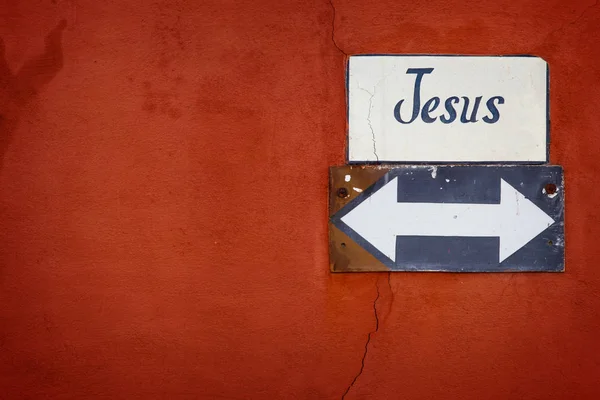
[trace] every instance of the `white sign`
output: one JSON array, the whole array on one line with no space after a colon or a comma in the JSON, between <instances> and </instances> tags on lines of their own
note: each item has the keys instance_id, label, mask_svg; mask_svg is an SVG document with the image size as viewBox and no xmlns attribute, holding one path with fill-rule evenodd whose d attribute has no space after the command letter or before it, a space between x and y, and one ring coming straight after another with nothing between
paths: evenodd
<instances>
[{"instance_id":1,"label":"white sign","mask_svg":"<svg viewBox=\"0 0 600 400\"><path fill-rule=\"evenodd\" d=\"M348 75L348 118L349 132L348 157L351 162L546 162L548 129L548 87L547 64L542 58L523 56L364 56L350 56Z\"/></svg>"}]
</instances>

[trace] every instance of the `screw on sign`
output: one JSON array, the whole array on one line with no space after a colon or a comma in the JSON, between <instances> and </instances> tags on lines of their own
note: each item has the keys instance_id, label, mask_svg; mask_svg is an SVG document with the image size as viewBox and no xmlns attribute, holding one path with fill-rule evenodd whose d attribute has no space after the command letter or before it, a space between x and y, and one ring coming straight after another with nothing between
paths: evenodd
<instances>
[{"instance_id":1,"label":"screw on sign","mask_svg":"<svg viewBox=\"0 0 600 400\"><path fill-rule=\"evenodd\" d=\"M348 189L347 189L344 187L337 189L337 193L338 197L343 198L347 198L349 195Z\"/></svg>"}]
</instances>

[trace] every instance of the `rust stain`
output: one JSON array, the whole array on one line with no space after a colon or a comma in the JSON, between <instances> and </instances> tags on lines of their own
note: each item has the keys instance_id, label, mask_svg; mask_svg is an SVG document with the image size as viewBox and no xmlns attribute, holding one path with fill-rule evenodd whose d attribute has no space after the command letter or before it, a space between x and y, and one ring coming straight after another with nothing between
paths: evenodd
<instances>
[{"instance_id":1,"label":"rust stain","mask_svg":"<svg viewBox=\"0 0 600 400\"><path fill-rule=\"evenodd\" d=\"M12 140L13 134L18 125L20 115L31 101L40 91L44 87L56 76L63 66L62 34L67 25L66 20L62 20L48 34L45 39L45 47L43 53L25 62L15 75L11 72L5 56L5 43L0 37L0 168L5 154Z\"/></svg>"},{"instance_id":2,"label":"rust stain","mask_svg":"<svg viewBox=\"0 0 600 400\"><path fill-rule=\"evenodd\" d=\"M373 184L389 171L385 168L366 168L361 166L330 167L329 214L332 216L367 188ZM371 271L390 271L387 267L330 222L329 223L330 268L332 272ZM340 196L341 192L345 196Z\"/></svg>"}]
</instances>

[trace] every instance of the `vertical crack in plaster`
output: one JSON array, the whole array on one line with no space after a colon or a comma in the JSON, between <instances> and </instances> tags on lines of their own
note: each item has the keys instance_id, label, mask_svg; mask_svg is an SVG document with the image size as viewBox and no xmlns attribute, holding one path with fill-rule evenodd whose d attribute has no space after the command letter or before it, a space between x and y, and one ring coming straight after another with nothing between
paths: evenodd
<instances>
[{"instance_id":1,"label":"vertical crack in plaster","mask_svg":"<svg viewBox=\"0 0 600 400\"><path fill-rule=\"evenodd\" d=\"M334 5L332 0L328 0L332 10L332 14L331 39L334 45L340 52L346 56L347 56L347 54L337 43L335 37L335 29L336 13L336 9Z\"/></svg>"},{"instance_id":2,"label":"vertical crack in plaster","mask_svg":"<svg viewBox=\"0 0 600 400\"><path fill-rule=\"evenodd\" d=\"M373 99L375 95L375 88L378 86L376 85L375 84L373 93L361 87L359 87L359 89L369 94L369 107L367 116L367 120L368 124L371 134L373 146L373 153L375 156L377 162L379 162L379 158L376 149L376 142L374 130L372 124L371 118L372 106Z\"/></svg>"},{"instance_id":3,"label":"vertical crack in plaster","mask_svg":"<svg viewBox=\"0 0 600 400\"><path fill-rule=\"evenodd\" d=\"M391 272L392 271L388 272L388 280L387 278L388 286L390 291L391 299L392 304L394 300L394 294L391 283Z\"/></svg>"},{"instance_id":4,"label":"vertical crack in plaster","mask_svg":"<svg viewBox=\"0 0 600 400\"><path fill-rule=\"evenodd\" d=\"M361 362L361 366L359 371L345 391L341 398L343 400L350 391L358 379L362 375L365 365L365 361L367 356L368 350L372 335L378 332L379 326L379 318L377 308L377 303L380 297L380 292L379 288L378 281L376 281L376 286L377 294L375 299L373 303L373 308L375 320L375 329L368 333Z\"/></svg>"},{"instance_id":5,"label":"vertical crack in plaster","mask_svg":"<svg viewBox=\"0 0 600 400\"><path fill-rule=\"evenodd\" d=\"M374 91L369 100L369 109L367 117L368 124L371 132L373 145L373 152L376 158L376 161L379 162L379 158L376 149L376 143L374 131L372 126L371 119L372 103L374 95Z\"/></svg>"},{"instance_id":6,"label":"vertical crack in plaster","mask_svg":"<svg viewBox=\"0 0 600 400\"><path fill-rule=\"evenodd\" d=\"M373 153L377 162L381 161L377 153L376 143L376 139L371 119L373 103L373 100L375 96L377 88L380 85L391 75L395 72L396 67L394 66L390 72L385 75L380 79L377 82L373 87L373 92L370 91L360 86L358 86L359 89L369 94L369 105L367 117L367 122L371 133L371 137L373 145Z\"/></svg>"}]
</instances>

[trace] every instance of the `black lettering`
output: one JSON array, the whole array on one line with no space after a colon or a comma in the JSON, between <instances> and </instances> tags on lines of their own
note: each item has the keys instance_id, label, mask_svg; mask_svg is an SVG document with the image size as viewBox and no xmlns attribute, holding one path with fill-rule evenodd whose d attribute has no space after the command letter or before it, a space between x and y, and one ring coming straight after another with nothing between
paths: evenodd
<instances>
[{"instance_id":1,"label":"black lettering","mask_svg":"<svg viewBox=\"0 0 600 400\"><path fill-rule=\"evenodd\" d=\"M482 118L484 122L491 124L495 123L499 120L500 116L500 113L498 109L494 103L494 100L497 100L498 104L504 104L505 100L502 96L495 96L491 98L486 102L486 105L488 109L491 113L491 117L485 116Z\"/></svg>"},{"instance_id":2,"label":"black lettering","mask_svg":"<svg viewBox=\"0 0 600 400\"><path fill-rule=\"evenodd\" d=\"M462 123L477 122L477 113L482 97L483 96L480 96L476 97L476 98L473 110L469 119L466 118L467 112L468 112L469 102L469 98L464 96L461 98L465 100L465 104L462 112L460 120Z\"/></svg>"},{"instance_id":3,"label":"black lettering","mask_svg":"<svg viewBox=\"0 0 600 400\"><path fill-rule=\"evenodd\" d=\"M402 120L400 111L402 103L405 101L403 99L399 101L394 108L394 116L397 121L403 124L410 124L416 119L419 114L420 108L420 88L422 79L424 74L430 74L435 68L409 68L406 73L409 74L416 74L413 98L413 108L411 118L409 121Z\"/></svg>"},{"instance_id":4,"label":"black lettering","mask_svg":"<svg viewBox=\"0 0 600 400\"><path fill-rule=\"evenodd\" d=\"M442 123L447 124L451 123L455 120L457 115L453 105L452 103L458 103L460 99L455 96L453 96L448 98L445 102L445 108L448 113L448 118L444 115L441 116L440 119Z\"/></svg>"},{"instance_id":5,"label":"black lettering","mask_svg":"<svg viewBox=\"0 0 600 400\"><path fill-rule=\"evenodd\" d=\"M434 97L430 99L424 104L421 114L422 120L426 123L432 123L438 118L436 117L430 117L429 113L434 111L438 106L440 103L440 98L438 97Z\"/></svg>"}]
</instances>

